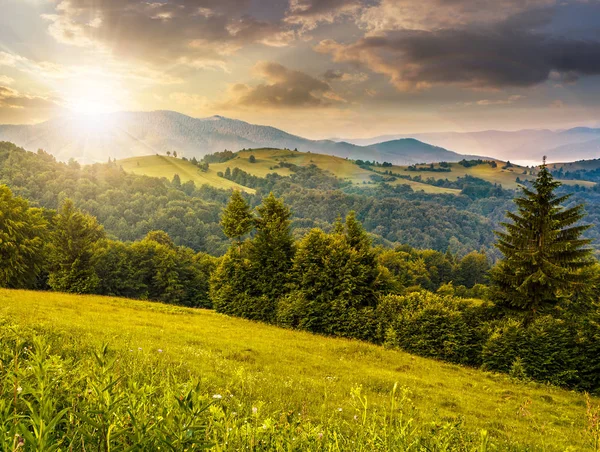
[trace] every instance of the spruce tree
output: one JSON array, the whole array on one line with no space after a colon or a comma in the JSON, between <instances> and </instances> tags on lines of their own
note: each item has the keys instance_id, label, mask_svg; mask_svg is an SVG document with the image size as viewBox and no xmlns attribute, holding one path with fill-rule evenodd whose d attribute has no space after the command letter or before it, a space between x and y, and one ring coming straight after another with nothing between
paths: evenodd
<instances>
[{"instance_id":1,"label":"spruce tree","mask_svg":"<svg viewBox=\"0 0 600 452\"><path fill-rule=\"evenodd\" d=\"M232 194L229 202L223 211L221 219L221 224L224 234L229 238L237 241L239 251L241 252L242 237L247 234L253 229L254 223L254 219L249 205L243 197L240 192L236 190Z\"/></svg>"},{"instance_id":2,"label":"spruce tree","mask_svg":"<svg viewBox=\"0 0 600 452\"><path fill-rule=\"evenodd\" d=\"M76 209L72 201L68 199L63 202L54 221L54 230L51 237L50 250L50 265L49 284L51 288L58 291L78 293L93 293L98 285L98 277L95 272L92 263L94 245L105 236L104 229L93 216L86 214Z\"/></svg>"},{"instance_id":3,"label":"spruce tree","mask_svg":"<svg viewBox=\"0 0 600 452\"><path fill-rule=\"evenodd\" d=\"M496 232L498 239L496 246L505 257L493 270L491 275L494 286L495 297L498 304L527 313L530 320L539 311L555 305L562 298L572 296L575 292L586 289L587 282L583 270L592 264L590 257L591 251L587 246L591 240L582 239L581 235L590 226L578 224L585 215L581 204L567 209L561 205L572 195L559 196L555 192L561 183L553 179L546 166L544 157L544 162L533 185L533 189L522 187L523 196L516 198L517 213L507 212L507 217L511 222L501 223L505 228L504 232Z\"/></svg>"},{"instance_id":4,"label":"spruce tree","mask_svg":"<svg viewBox=\"0 0 600 452\"><path fill-rule=\"evenodd\" d=\"M271 192L268 197L264 198L261 205L257 208L258 216L256 220L256 234L252 241L249 256L255 275L258 291L273 301L283 294L294 255L294 241L291 231L290 210L281 199L276 198Z\"/></svg>"}]
</instances>

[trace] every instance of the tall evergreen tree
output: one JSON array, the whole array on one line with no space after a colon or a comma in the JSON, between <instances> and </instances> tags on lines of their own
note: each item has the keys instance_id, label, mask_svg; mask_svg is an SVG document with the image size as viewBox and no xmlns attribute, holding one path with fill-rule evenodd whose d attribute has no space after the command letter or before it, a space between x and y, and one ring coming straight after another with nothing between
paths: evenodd
<instances>
[{"instance_id":1,"label":"tall evergreen tree","mask_svg":"<svg viewBox=\"0 0 600 452\"><path fill-rule=\"evenodd\" d=\"M49 284L54 290L77 293L90 293L94 292L98 283L98 277L95 272L92 263L92 258L96 242L104 237L104 230L94 217L77 210L71 200L67 199L62 205L55 219L50 248L50 267Z\"/></svg>"},{"instance_id":2,"label":"tall evergreen tree","mask_svg":"<svg viewBox=\"0 0 600 452\"><path fill-rule=\"evenodd\" d=\"M274 301L282 295L285 289L294 254L294 241L291 231L290 210L281 199L276 198L271 192L267 197L263 199L262 204L257 208L258 216L256 220L256 234L252 240L249 257L254 272L258 291L263 295Z\"/></svg>"},{"instance_id":3,"label":"tall evergreen tree","mask_svg":"<svg viewBox=\"0 0 600 452\"><path fill-rule=\"evenodd\" d=\"M242 237L250 232L254 225L254 219L249 205L243 197L240 192L236 190L232 194L229 202L223 211L221 219L221 225L226 236L231 239L237 241L239 252L241 248Z\"/></svg>"},{"instance_id":4,"label":"tall evergreen tree","mask_svg":"<svg viewBox=\"0 0 600 452\"><path fill-rule=\"evenodd\" d=\"M531 317L544 308L555 305L561 298L567 297L580 290L584 290L587 283L583 270L593 264L590 258L591 251L587 246L591 240L582 239L581 234L590 226L577 224L584 218L583 205L566 208L561 206L571 195L558 196L555 191L561 184L553 178L546 166L545 160L533 185L533 190L522 186L523 196L515 199L517 213L507 212L507 216L512 222L503 223L506 232L496 232L498 239L496 246L503 253L504 258L493 270L491 275L495 288L494 292L498 304L525 312Z\"/></svg>"}]
</instances>

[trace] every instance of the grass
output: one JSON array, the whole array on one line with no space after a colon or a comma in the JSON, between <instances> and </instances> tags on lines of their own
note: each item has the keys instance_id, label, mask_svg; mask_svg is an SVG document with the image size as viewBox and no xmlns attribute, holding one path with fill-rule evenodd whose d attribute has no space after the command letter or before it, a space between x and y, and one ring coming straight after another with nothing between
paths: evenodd
<instances>
[{"instance_id":1,"label":"grass","mask_svg":"<svg viewBox=\"0 0 600 452\"><path fill-rule=\"evenodd\" d=\"M133 157L118 161L125 171L136 174L145 175L153 177L164 177L171 180L175 174L179 175L182 182L192 181L198 186L205 184L221 189L236 189L255 194L255 190L238 184L216 175L218 171L211 166L207 172L203 172L191 163L177 158L160 155L150 155L152 156Z\"/></svg>"},{"instance_id":2,"label":"grass","mask_svg":"<svg viewBox=\"0 0 600 452\"><path fill-rule=\"evenodd\" d=\"M263 178L270 173L276 173L283 176L288 176L292 174L289 168L278 166L282 162L286 162L301 166L307 166L313 164L340 179L355 184L374 183L371 179L373 172L362 168L350 161L342 158L328 155L298 152L286 150L265 148L238 152L234 158L224 163L211 163L208 172L201 172L194 165L181 159L159 155L136 157L120 160L119 163L125 171L155 177L164 177L171 180L178 173L183 183L192 179L197 185L208 184L216 188L227 189L238 189L254 194L254 189L243 186L218 176L218 172L224 172L228 166L232 171L236 167L252 175ZM460 190L448 189L414 181L401 180L393 183L409 185L416 191L422 190L427 193L445 193L458 194ZM256 163L249 163L249 155L255 155Z\"/></svg>"},{"instance_id":3,"label":"grass","mask_svg":"<svg viewBox=\"0 0 600 452\"><path fill-rule=\"evenodd\" d=\"M292 450L420 450L427 447L431 450L483 450L488 441L502 450L591 450L598 437L593 435L589 412L597 413L598 399L592 399L587 408L585 395L538 384L517 382L508 377L422 358L361 342L315 336L221 315L212 311L188 309L154 303L105 297L22 291L0 290L0 317L17 329L31 330L54 340L54 347L79 361L87 351L100 349L105 342L123 363L128 363L127 377L156 375L157 369L177 369L178 377L158 378L160 382L178 381L199 382L208 404L212 393L224 396L210 411L208 430L217 444L229 443L229 450L245 448ZM426 442L404 442L410 433ZM253 434L271 432L261 444ZM451 438L448 448L439 445L443 438ZM385 425L393 420L395 427L389 433ZM276 447L283 434L293 435ZM390 408L390 400L396 400L401 407ZM398 397L390 398L395 384ZM230 423L230 437L223 419ZM296 447L294 441L307 441Z\"/></svg>"},{"instance_id":4,"label":"grass","mask_svg":"<svg viewBox=\"0 0 600 452\"><path fill-rule=\"evenodd\" d=\"M413 177L419 175L424 179L432 177L437 180L440 179L447 179L451 181L455 181L460 177L464 177L467 175L485 180L491 183L501 184L504 189L515 189L519 185L516 181L517 177L523 180L530 180L535 179L536 175L522 174L527 168L515 165L512 168L502 169L506 162L497 161L497 167L493 168L486 163L467 168L457 163L450 163L451 172L418 171L407 171L405 166L395 166L391 168L386 168L396 174L403 176L409 175ZM592 182L573 180L560 180L564 185L573 185L577 184L589 187L596 185ZM429 165L422 165L423 168Z\"/></svg>"}]
</instances>

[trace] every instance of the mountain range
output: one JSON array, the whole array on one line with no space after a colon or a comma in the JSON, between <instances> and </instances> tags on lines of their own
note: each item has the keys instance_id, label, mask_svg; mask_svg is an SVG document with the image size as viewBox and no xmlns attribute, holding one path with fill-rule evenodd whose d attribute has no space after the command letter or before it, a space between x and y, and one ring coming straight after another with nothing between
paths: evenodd
<instances>
[{"instance_id":1,"label":"mountain range","mask_svg":"<svg viewBox=\"0 0 600 452\"><path fill-rule=\"evenodd\" d=\"M234 119L217 116L206 118L195 118L171 111L126 112L89 116L65 116L34 125L0 125L0 141L10 141L29 150L44 149L63 161L73 158L82 163L105 162L109 157L119 159L136 156L159 154L176 151L180 156L199 158L207 154L226 149L235 151L246 148L257 148L266 147L296 149L301 151L326 154L353 159L372 160L402 165L443 161L454 162L474 156L463 155L408 137L364 145L328 140L311 140L287 133L274 127L257 125Z\"/></svg>"},{"instance_id":2,"label":"mountain range","mask_svg":"<svg viewBox=\"0 0 600 452\"><path fill-rule=\"evenodd\" d=\"M600 157L600 128L577 127L565 130L532 129L515 131L499 131L493 130L473 132L424 133L410 134L384 135L366 139L347 139L343 141L358 145L367 146L384 141L395 140L409 137L451 150L460 153L480 155L490 155L503 160L509 160L519 162L540 162L545 154L551 162L561 162L588 159L595 159Z\"/></svg>"}]
</instances>

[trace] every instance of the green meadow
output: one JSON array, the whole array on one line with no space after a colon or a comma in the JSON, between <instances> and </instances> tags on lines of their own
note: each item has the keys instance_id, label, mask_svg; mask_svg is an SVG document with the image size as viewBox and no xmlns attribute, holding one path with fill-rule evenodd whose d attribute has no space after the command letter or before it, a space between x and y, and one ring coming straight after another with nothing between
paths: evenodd
<instances>
[{"instance_id":1,"label":"green meadow","mask_svg":"<svg viewBox=\"0 0 600 452\"><path fill-rule=\"evenodd\" d=\"M204 446L219 450L571 450L598 450L598 399L550 386L513 380L509 377L427 359L357 341L323 337L225 316L211 311L107 297L74 295L1 289L0 293L1 373L0 425L5 433L14 426L13 410L20 406L19 423L35 423L43 411L52 419L52 398L68 401L64 414L52 428L63 433L53 440L53 430L45 424L47 441L58 446L41 450L69 450L65 437L78 442L74 450L82 450L81 444L101 444L89 450L148 450L149 445L128 449L124 445L145 427L143 438L178 438L180 447L165 450L199 450L201 442L183 444L194 432L206 440ZM203 425L177 433L164 433L165 426L186 424L178 410L184 410ZM62 383L50 392L39 392L40 383L49 388L59 379L40 363L59 363ZM77 418L78 406L96 405L85 417ZM148 406L162 407L161 424ZM28 344L20 363L16 359L22 344ZM25 439L25 450L30 450L36 438ZM90 413L100 413L95 421Z\"/></svg>"},{"instance_id":2,"label":"green meadow","mask_svg":"<svg viewBox=\"0 0 600 452\"><path fill-rule=\"evenodd\" d=\"M367 169L362 168L350 160L329 155L309 153L278 149L251 149L237 152L234 158L222 163L211 163L208 170L204 172L189 162L182 159L160 155L134 157L118 161L126 172L154 177L164 177L171 180L175 174L179 175L182 182L192 181L199 186L205 184L221 189L238 189L250 193L255 193L254 189L240 185L223 177L219 177L217 173L225 171L228 166L231 170L238 168L252 175L263 178L268 174L275 173L285 177L292 174L289 168L278 166L283 162L301 166L314 165L340 179L354 184L373 183L371 177L375 173ZM397 180L394 184L410 185L415 191L423 191L427 193L442 193L459 194L460 190L437 187L421 182L405 180ZM250 155L254 156L256 160L253 164L249 160Z\"/></svg>"},{"instance_id":3,"label":"green meadow","mask_svg":"<svg viewBox=\"0 0 600 452\"><path fill-rule=\"evenodd\" d=\"M440 179L446 179L454 181L461 177L469 176L479 178L494 184L498 184L507 189L515 189L520 185L516 182L518 177L522 181L535 179L537 173L535 170L533 175L527 174L531 169L517 165L507 168L503 168L507 162L496 161L497 166L494 168L487 163L481 164L466 168L458 163L449 163L450 172L440 172L423 170L419 171L408 171L406 166L394 166L386 169L399 176L410 176L414 177L420 175L424 181L429 178ZM595 186L594 182L575 180L560 180L564 185L579 185L587 187ZM416 166L425 169L430 165L418 165ZM405 181L399 180L396 184L401 184ZM438 164L434 166L438 169Z\"/></svg>"}]
</instances>

